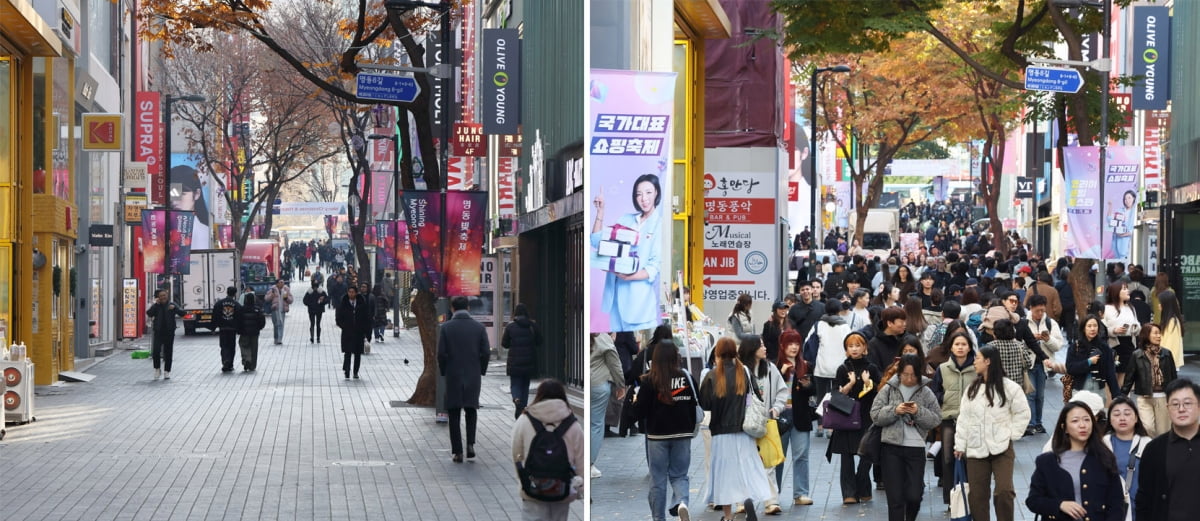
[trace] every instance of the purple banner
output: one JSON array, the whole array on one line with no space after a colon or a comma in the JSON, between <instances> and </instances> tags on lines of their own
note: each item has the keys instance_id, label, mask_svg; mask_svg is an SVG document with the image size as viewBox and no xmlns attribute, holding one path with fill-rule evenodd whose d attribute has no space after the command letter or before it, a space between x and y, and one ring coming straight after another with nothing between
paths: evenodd
<instances>
[{"instance_id":1,"label":"purple banner","mask_svg":"<svg viewBox=\"0 0 1200 521\"><path fill-rule=\"evenodd\" d=\"M164 273L166 269L167 221L167 210L142 210L143 243L142 248L144 271L148 273Z\"/></svg>"},{"instance_id":2,"label":"purple banner","mask_svg":"<svg viewBox=\"0 0 1200 521\"><path fill-rule=\"evenodd\" d=\"M487 191L450 191L445 194L445 213L447 220L445 243L446 247L445 269L446 295L478 296L480 292L480 275L487 203Z\"/></svg>"},{"instance_id":3,"label":"purple banner","mask_svg":"<svg viewBox=\"0 0 1200 521\"><path fill-rule=\"evenodd\" d=\"M386 270L396 270L396 246L395 221L384 220L375 222L377 240L376 245L378 268Z\"/></svg>"},{"instance_id":4,"label":"purple banner","mask_svg":"<svg viewBox=\"0 0 1200 521\"><path fill-rule=\"evenodd\" d=\"M669 245L671 177L670 164L671 115L674 108L675 73L666 73L593 69L588 87L589 125L593 130L588 152L592 159L591 169L604 175L591 175L591 191L595 198L590 205L594 215L590 238L590 328L592 332L629 331L654 328L661 320L660 296L664 293L660 273L670 273L670 256L663 243Z\"/></svg>"},{"instance_id":5,"label":"purple banner","mask_svg":"<svg viewBox=\"0 0 1200 521\"><path fill-rule=\"evenodd\" d=\"M1108 146L1107 151L1105 180L1101 181L1097 173L1099 166L1099 147L1069 147L1064 150L1064 174L1067 187L1067 255L1083 258L1129 261L1133 230L1136 225L1138 196L1137 188L1142 164L1141 147L1131 146ZM1100 182L1104 182L1104 198L1100 200Z\"/></svg>"},{"instance_id":6,"label":"purple banner","mask_svg":"<svg viewBox=\"0 0 1200 521\"><path fill-rule=\"evenodd\" d=\"M424 287L429 288L436 294L444 296L441 274L442 221L443 217L441 193L436 191L427 191L407 190L401 195L411 241L415 273L420 284Z\"/></svg>"},{"instance_id":7,"label":"purple banner","mask_svg":"<svg viewBox=\"0 0 1200 521\"><path fill-rule=\"evenodd\" d=\"M192 246L195 217L194 213L189 211L171 211L169 215L170 231L170 244L167 268L169 273L180 274L190 274L190 251Z\"/></svg>"},{"instance_id":8,"label":"purple banner","mask_svg":"<svg viewBox=\"0 0 1200 521\"><path fill-rule=\"evenodd\" d=\"M402 271L414 271L413 251L407 222L402 220L396 222L396 241L397 245L396 256L397 270Z\"/></svg>"}]
</instances>

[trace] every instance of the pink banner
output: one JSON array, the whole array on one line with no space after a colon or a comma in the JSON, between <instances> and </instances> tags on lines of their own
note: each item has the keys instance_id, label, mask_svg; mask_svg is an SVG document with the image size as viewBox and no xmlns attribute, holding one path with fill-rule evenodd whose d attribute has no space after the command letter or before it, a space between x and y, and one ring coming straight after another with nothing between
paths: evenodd
<instances>
[{"instance_id":1,"label":"pink banner","mask_svg":"<svg viewBox=\"0 0 1200 521\"><path fill-rule=\"evenodd\" d=\"M143 239L142 248L144 271L148 273L164 273L166 269L167 219L167 210L142 210Z\"/></svg>"},{"instance_id":2,"label":"pink banner","mask_svg":"<svg viewBox=\"0 0 1200 521\"><path fill-rule=\"evenodd\" d=\"M396 256L397 270L402 271L414 271L413 251L408 229L408 225L406 221L402 220L396 222L396 239L397 249Z\"/></svg>"},{"instance_id":3,"label":"pink banner","mask_svg":"<svg viewBox=\"0 0 1200 521\"><path fill-rule=\"evenodd\" d=\"M1136 224L1138 195L1137 191L1143 159L1140 146L1108 146L1103 181L1098 174L1099 162L1099 147L1085 147L1069 147L1064 150L1064 175L1067 186L1067 255L1081 258L1129 261L1133 230ZM1100 197L1100 182L1104 182L1104 197Z\"/></svg>"},{"instance_id":4,"label":"pink banner","mask_svg":"<svg viewBox=\"0 0 1200 521\"><path fill-rule=\"evenodd\" d=\"M446 237L445 266L446 295L463 295L474 296L479 294L480 274L487 205L487 191L450 191L445 194Z\"/></svg>"}]
</instances>

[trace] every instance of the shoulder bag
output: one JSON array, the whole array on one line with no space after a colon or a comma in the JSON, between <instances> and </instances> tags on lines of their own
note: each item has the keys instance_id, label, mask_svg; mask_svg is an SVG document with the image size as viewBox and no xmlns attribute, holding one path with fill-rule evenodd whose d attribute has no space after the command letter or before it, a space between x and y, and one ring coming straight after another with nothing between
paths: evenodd
<instances>
[{"instance_id":1,"label":"shoulder bag","mask_svg":"<svg viewBox=\"0 0 1200 521\"><path fill-rule=\"evenodd\" d=\"M684 371L691 389L695 403L695 425L693 433L693 436L698 435L702 424L704 420L704 411L699 402L699 389L697 388L690 372L685 369Z\"/></svg>"},{"instance_id":2,"label":"shoulder bag","mask_svg":"<svg viewBox=\"0 0 1200 521\"><path fill-rule=\"evenodd\" d=\"M745 411L742 428L745 433L755 439L762 438L766 433L766 426L769 415L766 404L758 388L756 381L748 368L745 369L748 380L748 391L746 395L746 402Z\"/></svg>"},{"instance_id":3,"label":"shoulder bag","mask_svg":"<svg viewBox=\"0 0 1200 521\"><path fill-rule=\"evenodd\" d=\"M829 400L822 405L822 426L827 429L849 431L860 430L862 426L859 401L841 392L836 388L831 391ZM854 370L847 366L847 372Z\"/></svg>"}]
</instances>

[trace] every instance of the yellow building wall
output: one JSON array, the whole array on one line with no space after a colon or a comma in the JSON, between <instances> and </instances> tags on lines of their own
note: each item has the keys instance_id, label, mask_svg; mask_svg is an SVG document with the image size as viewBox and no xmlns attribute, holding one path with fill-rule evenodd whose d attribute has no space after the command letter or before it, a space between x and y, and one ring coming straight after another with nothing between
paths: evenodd
<instances>
[{"instance_id":1,"label":"yellow building wall","mask_svg":"<svg viewBox=\"0 0 1200 521\"><path fill-rule=\"evenodd\" d=\"M35 270L31 288L37 306L33 309L32 342L29 346L29 354L35 365L35 384L47 385L56 381L59 372L74 370L74 323L71 317L70 274L72 266L74 242L77 236L74 228L78 214L75 206L51 194L32 194L33 212L33 245L48 259L43 267ZM55 266L60 268L59 295L54 293Z\"/></svg>"}]
</instances>

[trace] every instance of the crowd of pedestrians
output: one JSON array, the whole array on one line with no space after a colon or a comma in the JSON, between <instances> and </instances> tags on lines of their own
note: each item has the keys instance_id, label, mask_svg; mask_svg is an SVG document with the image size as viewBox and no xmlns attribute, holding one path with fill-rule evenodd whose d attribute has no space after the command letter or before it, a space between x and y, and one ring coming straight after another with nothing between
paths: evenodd
<instances>
[{"instance_id":1,"label":"crowd of pedestrians","mask_svg":"<svg viewBox=\"0 0 1200 521\"><path fill-rule=\"evenodd\" d=\"M809 473L810 436L827 437L826 459L839 458L839 486L843 505L873 501L879 490L886 496L889 520L915 520L926 496L924 475L933 472L948 512L954 490L966 489L964 507L976 521L1015 519L1020 499L1027 509L1048 519L1182 519L1172 505L1189 505L1196 496L1177 484L1197 431L1196 385L1181 377L1183 319L1175 292L1161 272L1151 282L1140 266L1109 263L1108 272L1091 272L1088 284L1105 284L1100 300L1077 303L1069 275L1074 259L1044 260L1015 235L1007 254L993 250L992 237L971 229L960 208L906 208L906 225L932 229L916 252L871 259L845 251L823 264L815 281L802 270L792 292L773 303L768 317L753 317L751 296L742 294L725 322L726 335L711 348L703 373L694 377L684 369L670 333L623 351L616 335L593 342L592 461L606 433L604 415L612 393L632 391L633 422L621 432L645 433L651 484L648 500L653 520L690 516L687 469L694 435L704 437L705 460L701 502L727 519L744 509L748 519L785 513L787 490L780 490L787 460L793 472L790 511L814 504ZM1030 437L1046 442L1028 497L1016 498L1014 443ZM1064 403L1057 418L1043 418L1048 400ZM1045 392L1051 379L1062 381L1063 397ZM650 364L621 364L625 356L650 359ZM1149 454L1156 458L1155 476L1146 474ZM755 427L759 421L772 420L764 435ZM687 318L703 314L686 302ZM768 459L774 447L782 449L784 458ZM698 416L689 396L695 396L702 410Z\"/></svg>"}]
</instances>

